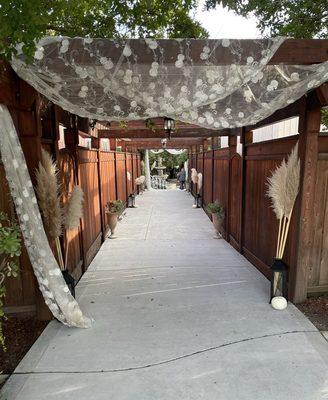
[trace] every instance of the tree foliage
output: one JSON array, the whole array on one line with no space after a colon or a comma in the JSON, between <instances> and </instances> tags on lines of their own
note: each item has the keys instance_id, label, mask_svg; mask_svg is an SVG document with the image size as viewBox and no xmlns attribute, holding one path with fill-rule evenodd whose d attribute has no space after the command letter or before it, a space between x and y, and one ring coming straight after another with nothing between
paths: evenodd
<instances>
[{"instance_id":1,"label":"tree foliage","mask_svg":"<svg viewBox=\"0 0 328 400\"><path fill-rule=\"evenodd\" d=\"M174 169L177 167L181 167L188 158L188 154L186 151L180 154L175 155L170 153L166 151L163 152L158 154L156 154L149 152L150 167L156 161L157 161L159 155L162 159L162 165L166 167L166 171L169 172L169 171ZM155 171L152 172L155 173Z\"/></svg>"},{"instance_id":2,"label":"tree foliage","mask_svg":"<svg viewBox=\"0 0 328 400\"><path fill-rule=\"evenodd\" d=\"M208 36L206 30L196 21L190 15L197 5L198 0L60 0L0 0L0 54L8 58L16 53L15 46L23 42L23 52L30 57L35 53L35 41L47 34L69 36L114 38L119 37L170 37L174 38L185 37L199 38Z\"/></svg>"},{"instance_id":3,"label":"tree foliage","mask_svg":"<svg viewBox=\"0 0 328 400\"><path fill-rule=\"evenodd\" d=\"M206 0L206 9L214 9L219 4L229 9L234 11L239 15L246 17L253 13L258 21L258 27L262 33L272 36L280 35L298 38L314 38L312 37L324 38L328 37L328 5L327 0L273 0L269 1L265 0Z\"/></svg>"},{"instance_id":4,"label":"tree foliage","mask_svg":"<svg viewBox=\"0 0 328 400\"><path fill-rule=\"evenodd\" d=\"M206 0L206 7L208 10L220 5L234 11L239 15L246 17L252 14L254 14L258 21L258 27L263 35L274 36L279 35L297 38L328 38L328 0L274 0L270 1L262 0ZM328 128L328 109L322 109L322 124Z\"/></svg>"}]
</instances>

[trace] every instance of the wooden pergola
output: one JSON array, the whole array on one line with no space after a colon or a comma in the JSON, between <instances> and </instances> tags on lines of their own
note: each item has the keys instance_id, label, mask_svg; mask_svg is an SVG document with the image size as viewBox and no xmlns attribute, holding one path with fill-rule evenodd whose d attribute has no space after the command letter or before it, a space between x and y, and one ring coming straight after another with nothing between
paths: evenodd
<instances>
[{"instance_id":1,"label":"wooden pergola","mask_svg":"<svg viewBox=\"0 0 328 400\"><path fill-rule=\"evenodd\" d=\"M298 139L301 164L301 185L292 225L292 234L289 240L287 257L292 266L290 273L290 299L296 302L303 301L309 292L309 275L316 291L328 291L328 223L323 204L328 202L328 136L320 136L320 108L328 106L328 85L324 84L254 125L231 129L215 130L202 128L179 121L166 146L168 148L184 148L188 149L191 166L204 173L203 199L205 204L218 198L226 208L226 239L267 276L270 262L264 257L259 237L267 242L265 249L271 257L270 249L274 246L271 239L272 211L259 201L264 192L264 182L269 171L286 156L291 147ZM162 148L161 139L166 137L163 127L163 118L153 119L154 125L151 129L147 128L144 121L130 121L124 127L114 122L99 129L90 129L88 122L52 104L47 119L41 113L42 96L16 75L8 64L0 61L0 103L7 105L15 122L32 180L40 158L41 148L45 148L58 160L63 184L79 183L85 193L85 217L78 232L74 233L69 260L69 270L79 280L99 248L107 230L104 215L104 204L113 199L125 200L135 189L133 179L141 173L140 154L137 150ZM328 40L286 39L268 64L302 65L317 64L328 61ZM42 314L43 302L38 292L26 252L20 258L23 273L17 282L11 282L13 295L7 298L11 308ZM252 130L295 116L299 116L299 135L295 138L252 144ZM116 140L124 142L124 151L103 151L100 145L100 138L108 138L113 144ZM216 145L219 136L228 136L229 147L221 149ZM92 149L82 148L78 141L81 136L91 139ZM0 200L4 209L8 210L8 192L3 190ZM198 59L206 40L199 40L193 56ZM220 59L220 65L231 64L230 52ZM240 156L236 149L237 136L243 149ZM318 254L320 245L322 259L314 259L313 254ZM260 222L267 228L262 231L257 226ZM174 64L175 59L168 58L165 62ZM2 170L2 183L5 188L4 174ZM212 151L206 146L211 140ZM246 244L247 235L253 242ZM133 178L128 182L127 171ZM144 63L152 57L145 55ZM239 63L246 63L246 55ZM322 274L324 283L318 281ZM170 46L164 42L161 46Z\"/></svg>"},{"instance_id":2,"label":"wooden pergola","mask_svg":"<svg viewBox=\"0 0 328 400\"><path fill-rule=\"evenodd\" d=\"M231 129L215 130L202 128L187 123L179 122L176 131L171 134L171 139L167 143L166 148L187 148L191 159L195 155L206 150L210 141L214 150L218 142L217 138L223 136L229 137L229 157L231 161L235 157L236 142L234 138L238 136L243 147L250 143L253 130L293 117L299 117L299 151L301 162L301 175L300 200L298 215L300 222L295 234L297 235L297 270L291 272L293 281L291 298L296 302L304 301L307 293L307 282L309 270L311 266L311 250L314 243L313 223L314 195L315 188L318 151L318 135L320 131L320 111L322 107L328 106L328 84L326 83L311 91L295 102L275 112L270 116L254 125ZM123 129L118 123L112 123L109 128L98 131L100 138L119 139L127 139L125 145L127 150L158 149L162 148L161 139L165 138L163 118L155 118L152 129L145 128L145 121L129 121ZM269 64L301 65L318 64L328 60L328 40L294 39L288 39L281 46L269 62ZM241 157L239 173L241 178L240 188L241 196L239 207L240 211L240 237L239 250L243 253L242 242L242 230L245 184L245 176L246 156L244 150ZM227 65L230 61L228 56L220 60L220 65ZM206 42L199 40L199 53ZM283 147L280 153L284 154ZM196 161L195 168L199 167ZM246 62L242 58L241 63Z\"/></svg>"}]
</instances>

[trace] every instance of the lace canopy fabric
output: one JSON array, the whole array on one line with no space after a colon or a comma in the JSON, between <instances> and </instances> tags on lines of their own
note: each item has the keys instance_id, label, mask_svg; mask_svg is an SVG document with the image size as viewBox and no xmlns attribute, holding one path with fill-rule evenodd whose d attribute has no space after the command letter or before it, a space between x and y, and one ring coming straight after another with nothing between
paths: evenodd
<instances>
[{"instance_id":1,"label":"lace canopy fabric","mask_svg":"<svg viewBox=\"0 0 328 400\"><path fill-rule=\"evenodd\" d=\"M261 40L193 40L189 39L171 40L138 39L132 40L89 39L60 37L46 37L38 43L33 62L27 65L20 48L18 57L12 60L12 65L17 74L50 100L71 113L101 121L124 121L164 116L212 129L231 128L254 124L270 115L275 111L298 99L309 90L328 80L328 62L311 66L267 65L284 39L280 38ZM42 293L49 308L57 319L70 326L90 327L90 320L84 317L78 305L69 292L49 245L42 223L36 199L23 154L11 117L6 107L0 105L0 146L2 158L28 252ZM150 186L150 173L149 168L146 172L148 188Z\"/></svg>"},{"instance_id":2,"label":"lace canopy fabric","mask_svg":"<svg viewBox=\"0 0 328 400\"><path fill-rule=\"evenodd\" d=\"M67 325L88 328L91 324L90 319L84 317L76 301L71 295L62 275L61 271L53 254L43 227L42 221L33 187L18 137L10 114L6 106L0 105L0 144L1 156L12 196L20 224L21 229L32 266L40 288L46 303L55 318Z\"/></svg>"},{"instance_id":3,"label":"lace canopy fabric","mask_svg":"<svg viewBox=\"0 0 328 400\"><path fill-rule=\"evenodd\" d=\"M155 154L159 154L165 151L173 155L179 155L185 152L187 150L181 149L182 150L170 149L161 149L159 150L150 150L151 152Z\"/></svg>"},{"instance_id":4,"label":"lace canopy fabric","mask_svg":"<svg viewBox=\"0 0 328 400\"><path fill-rule=\"evenodd\" d=\"M165 40L143 39L120 40L56 37L46 37L38 43L33 63L27 65L22 54L12 61L12 65L18 75L49 99L71 113L103 121L144 119L165 116L212 129L232 128L253 124L269 116L276 110L294 102L305 93L328 79L328 62L318 65L306 66L268 65L269 61L284 40L280 38L260 40L211 40L179 39Z\"/></svg>"}]
</instances>

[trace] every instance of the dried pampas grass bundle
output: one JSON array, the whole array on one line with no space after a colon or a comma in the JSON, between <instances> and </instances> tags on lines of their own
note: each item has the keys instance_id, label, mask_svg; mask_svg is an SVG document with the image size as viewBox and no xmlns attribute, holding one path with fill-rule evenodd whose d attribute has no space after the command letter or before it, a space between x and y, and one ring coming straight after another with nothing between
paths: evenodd
<instances>
[{"instance_id":1,"label":"dried pampas grass bundle","mask_svg":"<svg viewBox=\"0 0 328 400\"><path fill-rule=\"evenodd\" d=\"M76 229L80 224L80 218L82 218L83 212L83 208L82 206L83 202L84 194L81 188L76 185L73 190L69 198L68 203L65 209L65 216L64 225L66 230Z\"/></svg>"},{"instance_id":2,"label":"dried pampas grass bundle","mask_svg":"<svg viewBox=\"0 0 328 400\"><path fill-rule=\"evenodd\" d=\"M56 164L49 153L42 149L41 152L41 160L36 171L36 182L37 180L36 190L39 202L39 206L43 219L46 231L50 237L52 237L55 241L60 265L63 270L64 264L59 239L59 237L62 233L62 228L63 218L60 201L60 189L57 176L58 174Z\"/></svg>"},{"instance_id":3,"label":"dried pampas grass bundle","mask_svg":"<svg viewBox=\"0 0 328 400\"><path fill-rule=\"evenodd\" d=\"M276 252L276 258L282 259L284 252L291 219L294 205L299 190L300 174L300 161L298 155L298 144L296 144L288 157L287 162L284 159L281 163L267 180L267 187L268 185L267 196L271 198L272 207L279 222L278 236Z\"/></svg>"},{"instance_id":4,"label":"dried pampas grass bundle","mask_svg":"<svg viewBox=\"0 0 328 400\"><path fill-rule=\"evenodd\" d=\"M65 269L67 269L69 243L67 236L67 231L70 230L77 229L80 224L80 220L83 215L83 202L84 194L81 188L76 185L72 191L65 209L64 225L66 232L65 260Z\"/></svg>"},{"instance_id":5,"label":"dried pampas grass bundle","mask_svg":"<svg viewBox=\"0 0 328 400\"><path fill-rule=\"evenodd\" d=\"M197 176L197 193L199 194L201 190L203 181L203 178L202 173L198 173Z\"/></svg>"},{"instance_id":6,"label":"dried pampas grass bundle","mask_svg":"<svg viewBox=\"0 0 328 400\"><path fill-rule=\"evenodd\" d=\"M146 179L144 175L142 175L138 177L135 179L135 184L137 185L141 185L145 182L145 178Z\"/></svg>"},{"instance_id":7,"label":"dried pampas grass bundle","mask_svg":"<svg viewBox=\"0 0 328 400\"><path fill-rule=\"evenodd\" d=\"M197 172L195 168L192 168L191 171L191 179L194 184L197 184L198 182L198 176Z\"/></svg>"}]
</instances>

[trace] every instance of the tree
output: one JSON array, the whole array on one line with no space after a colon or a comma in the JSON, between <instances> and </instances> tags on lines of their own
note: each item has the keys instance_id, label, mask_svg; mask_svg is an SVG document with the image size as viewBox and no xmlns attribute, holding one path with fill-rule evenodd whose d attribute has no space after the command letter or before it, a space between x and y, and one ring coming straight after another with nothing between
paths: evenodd
<instances>
[{"instance_id":1,"label":"tree","mask_svg":"<svg viewBox=\"0 0 328 400\"><path fill-rule=\"evenodd\" d=\"M199 38L208 36L207 31L196 21L190 15L197 5L198 0L60 0L0 0L0 55L8 59L16 52L15 46L23 42L23 52L31 59L35 50L35 41L46 35L53 35L114 38L119 37L186 37Z\"/></svg>"},{"instance_id":2,"label":"tree","mask_svg":"<svg viewBox=\"0 0 328 400\"><path fill-rule=\"evenodd\" d=\"M220 5L234 11L239 15L246 17L253 13L258 21L258 27L262 33L271 36L275 36L279 35L300 38L328 38L328 4L327 0L274 0L270 1L260 0L206 0L205 6L208 10ZM322 109L322 123L328 130L328 109Z\"/></svg>"},{"instance_id":3,"label":"tree","mask_svg":"<svg viewBox=\"0 0 328 400\"><path fill-rule=\"evenodd\" d=\"M221 4L222 6L234 11L239 15L246 17L253 13L258 21L258 27L262 33L272 36L283 35L298 38L328 38L328 9L327 0L274 0L270 1L260 0L206 0L205 4L207 9L212 9Z\"/></svg>"},{"instance_id":4,"label":"tree","mask_svg":"<svg viewBox=\"0 0 328 400\"><path fill-rule=\"evenodd\" d=\"M163 164L166 168L167 172L169 172L177 167L181 167L188 158L188 154L186 151L180 154L175 155L170 153L166 151L165 151L159 154L159 156L162 158ZM150 163L150 167L156 160L157 162L158 154L150 152L149 155ZM155 171L152 172L155 173Z\"/></svg>"}]
</instances>

